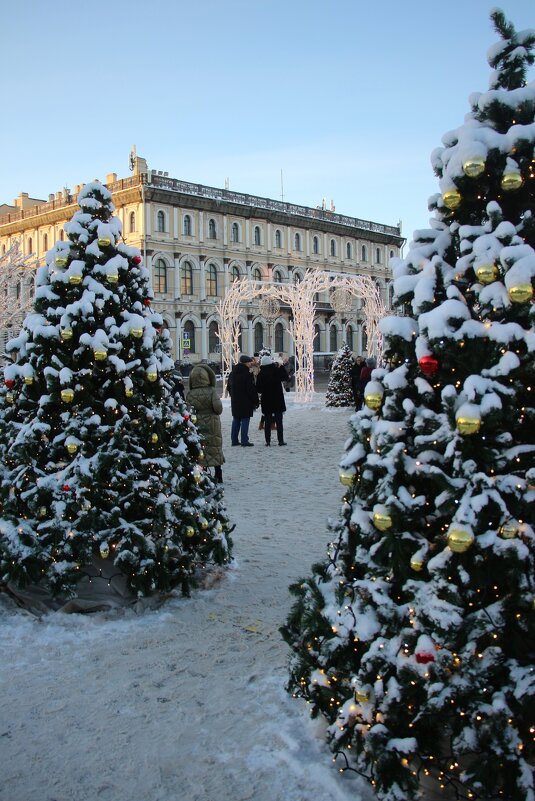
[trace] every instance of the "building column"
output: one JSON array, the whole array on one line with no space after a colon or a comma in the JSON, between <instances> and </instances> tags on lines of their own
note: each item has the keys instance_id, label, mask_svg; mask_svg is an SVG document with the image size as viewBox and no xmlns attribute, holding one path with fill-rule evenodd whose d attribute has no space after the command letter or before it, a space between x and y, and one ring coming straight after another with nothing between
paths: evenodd
<instances>
[{"instance_id":1,"label":"building column","mask_svg":"<svg viewBox=\"0 0 535 801\"><path fill-rule=\"evenodd\" d=\"M181 360L181 349L182 331L181 312L175 312L175 333L174 354L174 360Z\"/></svg>"},{"instance_id":2,"label":"building column","mask_svg":"<svg viewBox=\"0 0 535 801\"><path fill-rule=\"evenodd\" d=\"M224 294L225 296L229 288L229 264L230 260L228 257L224 257L224 264L223 268L224 278Z\"/></svg>"},{"instance_id":3,"label":"building column","mask_svg":"<svg viewBox=\"0 0 535 801\"><path fill-rule=\"evenodd\" d=\"M179 262L181 254L176 252L173 254L174 262L174 300L181 300L180 272L180 264Z\"/></svg>"},{"instance_id":4,"label":"building column","mask_svg":"<svg viewBox=\"0 0 535 801\"><path fill-rule=\"evenodd\" d=\"M200 278L199 297L201 302L206 300L206 288L205 267L205 263L206 255L199 255L200 267Z\"/></svg>"},{"instance_id":5,"label":"building column","mask_svg":"<svg viewBox=\"0 0 535 801\"><path fill-rule=\"evenodd\" d=\"M208 360L208 335L206 321L206 312L201 315L201 360L203 359Z\"/></svg>"},{"instance_id":6,"label":"building column","mask_svg":"<svg viewBox=\"0 0 535 801\"><path fill-rule=\"evenodd\" d=\"M254 351L254 334L252 322L252 315L247 315L247 355L252 355Z\"/></svg>"},{"instance_id":7,"label":"building column","mask_svg":"<svg viewBox=\"0 0 535 801\"><path fill-rule=\"evenodd\" d=\"M176 205L173 209L173 238L176 239L178 238L179 225L178 214L178 208Z\"/></svg>"},{"instance_id":8,"label":"building column","mask_svg":"<svg viewBox=\"0 0 535 801\"><path fill-rule=\"evenodd\" d=\"M228 224L228 219L226 214L224 214L223 217L223 246L226 248L228 244L228 230L227 232Z\"/></svg>"},{"instance_id":9,"label":"building column","mask_svg":"<svg viewBox=\"0 0 535 801\"><path fill-rule=\"evenodd\" d=\"M247 277L250 281L251 277L251 271L252 261L248 260L247 262L246 260L246 271Z\"/></svg>"}]
</instances>

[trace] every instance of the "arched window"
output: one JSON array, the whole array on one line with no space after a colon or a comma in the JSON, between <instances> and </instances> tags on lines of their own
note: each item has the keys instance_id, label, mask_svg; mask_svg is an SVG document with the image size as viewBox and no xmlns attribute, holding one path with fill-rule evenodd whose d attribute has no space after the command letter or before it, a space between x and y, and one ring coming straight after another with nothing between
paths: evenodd
<instances>
[{"instance_id":1,"label":"arched window","mask_svg":"<svg viewBox=\"0 0 535 801\"><path fill-rule=\"evenodd\" d=\"M352 247L350 242L346 243L346 255L347 259L352 259Z\"/></svg>"},{"instance_id":2,"label":"arched window","mask_svg":"<svg viewBox=\"0 0 535 801\"><path fill-rule=\"evenodd\" d=\"M132 211L129 216L129 229L130 233L132 233L136 231L136 217L135 212Z\"/></svg>"},{"instance_id":3,"label":"arched window","mask_svg":"<svg viewBox=\"0 0 535 801\"><path fill-rule=\"evenodd\" d=\"M208 266L206 277L206 290L208 296L217 296L217 269L215 264L211 263Z\"/></svg>"},{"instance_id":4,"label":"arched window","mask_svg":"<svg viewBox=\"0 0 535 801\"><path fill-rule=\"evenodd\" d=\"M214 219L210 217L208 228L208 238L211 239L216 239L216 224Z\"/></svg>"},{"instance_id":5,"label":"arched window","mask_svg":"<svg viewBox=\"0 0 535 801\"><path fill-rule=\"evenodd\" d=\"M260 246L261 244L261 230L259 226L255 226L254 231L254 242L255 246Z\"/></svg>"},{"instance_id":6,"label":"arched window","mask_svg":"<svg viewBox=\"0 0 535 801\"><path fill-rule=\"evenodd\" d=\"M28 251L28 255L32 253L33 251L33 242L32 237L29 237L27 241Z\"/></svg>"},{"instance_id":7,"label":"arched window","mask_svg":"<svg viewBox=\"0 0 535 801\"><path fill-rule=\"evenodd\" d=\"M259 322L254 325L254 351L258 352L263 349L264 345L263 346L264 336L264 330L262 324Z\"/></svg>"},{"instance_id":8,"label":"arched window","mask_svg":"<svg viewBox=\"0 0 535 801\"><path fill-rule=\"evenodd\" d=\"M335 353L338 349L337 340L337 330L335 325L334 325L330 327L330 351Z\"/></svg>"},{"instance_id":9,"label":"arched window","mask_svg":"<svg viewBox=\"0 0 535 801\"><path fill-rule=\"evenodd\" d=\"M320 351L320 328L319 324L315 324L314 327L313 351L318 352Z\"/></svg>"},{"instance_id":10,"label":"arched window","mask_svg":"<svg viewBox=\"0 0 535 801\"><path fill-rule=\"evenodd\" d=\"M239 268L235 265L234 264L231 268L230 279L231 277L231 282L239 281L240 277L240 272Z\"/></svg>"},{"instance_id":11,"label":"arched window","mask_svg":"<svg viewBox=\"0 0 535 801\"><path fill-rule=\"evenodd\" d=\"M336 256L336 241L333 239L331 239L330 242L330 255L332 256Z\"/></svg>"},{"instance_id":12,"label":"arched window","mask_svg":"<svg viewBox=\"0 0 535 801\"><path fill-rule=\"evenodd\" d=\"M184 323L183 331L183 335L184 339L189 340L189 352L196 352L195 333L195 327L192 321L189 320Z\"/></svg>"},{"instance_id":13,"label":"arched window","mask_svg":"<svg viewBox=\"0 0 535 801\"><path fill-rule=\"evenodd\" d=\"M186 236L191 236L192 230L192 223L190 215L186 214L183 219L183 235Z\"/></svg>"},{"instance_id":14,"label":"arched window","mask_svg":"<svg viewBox=\"0 0 535 801\"><path fill-rule=\"evenodd\" d=\"M19 280L16 284L16 299L19 300L21 296L22 290L22 282L20 281Z\"/></svg>"},{"instance_id":15,"label":"arched window","mask_svg":"<svg viewBox=\"0 0 535 801\"><path fill-rule=\"evenodd\" d=\"M395 257L395 251L391 249L389 253L389 258L391 259Z\"/></svg>"},{"instance_id":16,"label":"arched window","mask_svg":"<svg viewBox=\"0 0 535 801\"><path fill-rule=\"evenodd\" d=\"M281 247L282 249L282 237L280 229L276 229L275 234L275 247L280 249Z\"/></svg>"},{"instance_id":17,"label":"arched window","mask_svg":"<svg viewBox=\"0 0 535 801\"><path fill-rule=\"evenodd\" d=\"M163 211L159 210L157 214L157 232L161 233L166 231L165 230L165 215Z\"/></svg>"},{"instance_id":18,"label":"arched window","mask_svg":"<svg viewBox=\"0 0 535 801\"><path fill-rule=\"evenodd\" d=\"M209 326L208 333L208 349L210 353L214 353L219 352L219 348L220 342L218 334L219 330L218 322L212 321Z\"/></svg>"},{"instance_id":19,"label":"arched window","mask_svg":"<svg viewBox=\"0 0 535 801\"><path fill-rule=\"evenodd\" d=\"M154 268L154 287L155 292L163 293L167 293L167 265L163 259L160 258L156 260Z\"/></svg>"},{"instance_id":20,"label":"arched window","mask_svg":"<svg viewBox=\"0 0 535 801\"><path fill-rule=\"evenodd\" d=\"M232 223L231 232L231 241L237 244L240 240L239 233L239 226L237 222Z\"/></svg>"},{"instance_id":21,"label":"arched window","mask_svg":"<svg viewBox=\"0 0 535 801\"><path fill-rule=\"evenodd\" d=\"M279 270L275 270L273 273L273 282L278 283L282 283L283 280L281 272Z\"/></svg>"},{"instance_id":22,"label":"arched window","mask_svg":"<svg viewBox=\"0 0 535 801\"><path fill-rule=\"evenodd\" d=\"M274 332L274 347L275 351L280 352L284 351L284 326L280 322L275 325Z\"/></svg>"},{"instance_id":23,"label":"arched window","mask_svg":"<svg viewBox=\"0 0 535 801\"><path fill-rule=\"evenodd\" d=\"M392 283L389 287L388 293L389 301L389 307L393 309L394 301L394 287Z\"/></svg>"},{"instance_id":24,"label":"arched window","mask_svg":"<svg viewBox=\"0 0 535 801\"><path fill-rule=\"evenodd\" d=\"M293 277L293 282L296 286L298 284L302 281L302 277L300 273L298 272L294 272Z\"/></svg>"},{"instance_id":25,"label":"arched window","mask_svg":"<svg viewBox=\"0 0 535 801\"><path fill-rule=\"evenodd\" d=\"M313 239L313 254L317 255L319 252L319 241L317 236L314 236Z\"/></svg>"},{"instance_id":26,"label":"arched window","mask_svg":"<svg viewBox=\"0 0 535 801\"><path fill-rule=\"evenodd\" d=\"M261 281L262 277L261 272L259 268L255 268L252 273L252 280L255 281Z\"/></svg>"},{"instance_id":27,"label":"arched window","mask_svg":"<svg viewBox=\"0 0 535 801\"><path fill-rule=\"evenodd\" d=\"M381 252L380 248L376 248L376 263L379 264L381 263Z\"/></svg>"},{"instance_id":28,"label":"arched window","mask_svg":"<svg viewBox=\"0 0 535 801\"><path fill-rule=\"evenodd\" d=\"M59 234L60 240L60 241L64 241L64 231L62 227Z\"/></svg>"},{"instance_id":29,"label":"arched window","mask_svg":"<svg viewBox=\"0 0 535 801\"><path fill-rule=\"evenodd\" d=\"M48 235L45 233L43 236L43 251L45 251L45 253L48 249Z\"/></svg>"},{"instance_id":30,"label":"arched window","mask_svg":"<svg viewBox=\"0 0 535 801\"><path fill-rule=\"evenodd\" d=\"M193 292L193 270L191 262L185 261L182 266L181 271L181 295L191 295Z\"/></svg>"},{"instance_id":31,"label":"arched window","mask_svg":"<svg viewBox=\"0 0 535 801\"><path fill-rule=\"evenodd\" d=\"M361 260L364 262L366 262L368 258L367 253L367 249L366 245L362 245L361 248Z\"/></svg>"},{"instance_id":32,"label":"arched window","mask_svg":"<svg viewBox=\"0 0 535 801\"><path fill-rule=\"evenodd\" d=\"M299 233L296 233L294 239L294 247L295 251L301 251L301 237Z\"/></svg>"},{"instance_id":33,"label":"arched window","mask_svg":"<svg viewBox=\"0 0 535 801\"><path fill-rule=\"evenodd\" d=\"M347 326L346 333L346 343L349 349L353 351L354 349L354 334L352 326Z\"/></svg>"}]
</instances>

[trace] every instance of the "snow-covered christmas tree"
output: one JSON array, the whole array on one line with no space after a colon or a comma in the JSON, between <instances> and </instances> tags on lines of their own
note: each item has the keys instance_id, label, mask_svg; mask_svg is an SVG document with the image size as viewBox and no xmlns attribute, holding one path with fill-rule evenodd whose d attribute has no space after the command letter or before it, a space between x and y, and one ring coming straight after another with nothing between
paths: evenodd
<instances>
[{"instance_id":1,"label":"snow-covered christmas tree","mask_svg":"<svg viewBox=\"0 0 535 801\"><path fill-rule=\"evenodd\" d=\"M535 82L526 83L527 69L534 62L535 30L516 32L498 9L491 16L501 40L487 54L493 70L488 91L470 96L471 110L462 126L446 135L432 159L442 190L431 201L431 229L416 232L407 257L393 268L398 306L410 305L412 317L387 317L380 326L386 342L386 369L376 370L364 393L367 406L352 418L352 436L342 460L340 478L346 489L339 519L331 527L327 561L315 566L312 576L291 588L298 598L282 634L293 649L289 690L308 701L313 714L323 713L329 723L329 740L339 766L367 776L382 801L416 799L421 782L437 781L446 798L485 798L533 801L535 752L535 358L534 299L535 257Z\"/></svg>"},{"instance_id":2,"label":"snow-covered christmas tree","mask_svg":"<svg viewBox=\"0 0 535 801\"><path fill-rule=\"evenodd\" d=\"M345 342L337 353L331 368L326 394L326 406L331 407L354 407L355 403L351 378L351 371L353 364L352 352Z\"/></svg>"},{"instance_id":3,"label":"snow-covered christmas tree","mask_svg":"<svg viewBox=\"0 0 535 801\"><path fill-rule=\"evenodd\" d=\"M170 338L161 316L152 310L148 274L138 250L121 243L121 221L114 215L110 192L98 182L85 185L78 198L80 209L65 227L68 240L56 242L37 273L34 309L25 319L20 334L6 346L14 362L4 368L5 383L0 398L0 454L3 464L0 498L0 557L2 581L14 589L35 586L61 599L74 595L81 579L100 576L103 562L124 578L133 597L147 596L179 587L187 594L197 567L209 563L223 564L229 560L229 524L220 489L201 468L202 443L187 406L172 392Z\"/></svg>"}]
</instances>

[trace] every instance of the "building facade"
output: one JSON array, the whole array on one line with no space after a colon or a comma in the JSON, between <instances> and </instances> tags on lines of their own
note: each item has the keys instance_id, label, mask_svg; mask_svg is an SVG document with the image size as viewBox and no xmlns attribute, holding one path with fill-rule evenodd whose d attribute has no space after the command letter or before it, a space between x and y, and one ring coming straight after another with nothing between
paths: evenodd
<instances>
[{"instance_id":1,"label":"building facade","mask_svg":"<svg viewBox=\"0 0 535 801\"><path fill-rule=\"evenodd\" d=\"M391 299L391 274L388 264L391 257L398 256L404 242L399 227L384 225L341 215L322 207L312 208L172 179L167 173L149 170L144 158L133 158L133 175L119 180L116 174L108 174L106 183L123 226L124 242L141 249L155 295L154 308L161 313L173 339L174 358L182 363L202 361L220 362L218 303L231 283L246 276L254 280L280 283L300 281L307 269L320 269L348 275L367 275L375 280L388 307ZM78 208L76 201L80 186L50 195L48 201L31 198L23 192L12 206L0 204L0 255L17 239L25 255L31 255L42 264L47 250L59 239L65 238L63 227ZM327 292L317 297L314 348L317 353L335 353L344 341L357 353L366 351L365 321L359 300L343 318L331 306ZM251 354L265 347L291 354L292 343L286 328L291 309L282 307L276 319L265 319L257 301L243 306L240 349ZM23 295L31 291L29 286L16 290Z\"/></svg>"}]
</instances>

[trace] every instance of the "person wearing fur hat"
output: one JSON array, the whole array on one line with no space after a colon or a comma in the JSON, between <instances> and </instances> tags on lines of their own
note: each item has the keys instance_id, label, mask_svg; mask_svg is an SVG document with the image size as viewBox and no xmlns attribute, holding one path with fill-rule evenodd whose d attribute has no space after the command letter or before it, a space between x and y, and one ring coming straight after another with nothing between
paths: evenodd
<instances>
[{"instance_id":1,"label":"person wearing fur hat","mask_svg":"<svg viewBox=\"0 0 535 801\"><path fill-rule=\"evenodd\" d=\"M206 364L199 364L193 367L189 377L189 391L186 397L186 401L195 411L197 418L197 426L203 441L204 458L200 462L208 467L214 467L215 479L217 483L222 483L222 465L224 461L222 432L220 418L223 406L216 389L216 376L212 369Z\"/></svg>"},{"instance_id":2,"label":"person wearing fur hat","mask_svg":"<svg viewBox=\"0 0 535 801\"><path fill-rule=\"evenodd\" d=\"M236 446L249 447L254 445L249 440L249 430L250 420L259 404L258 396L253 375L250 369L254 361L252 357L242 354L239 358L238 362L232 369L227 382L227 389L230 393L232 418L231 431L231 445Z\"/></svg>"},{"instance_id":3,"label":"person wearing fur hat","mask_svg":"<svg viewBox=\"0 0 535 801\"><path fill-rule=\"evenodd\" d=\"M288 374L283 364L273 362L271 356L265 354L261 360L259 373L256 384L257 390L261 396L261 409L265 419L264 433L266 447L271 445L271 420L275 419L279 447L285 445L283 434L283 414L286 410L283 387L283 383L288 381Z\"/></svg>"}]
</instances>

